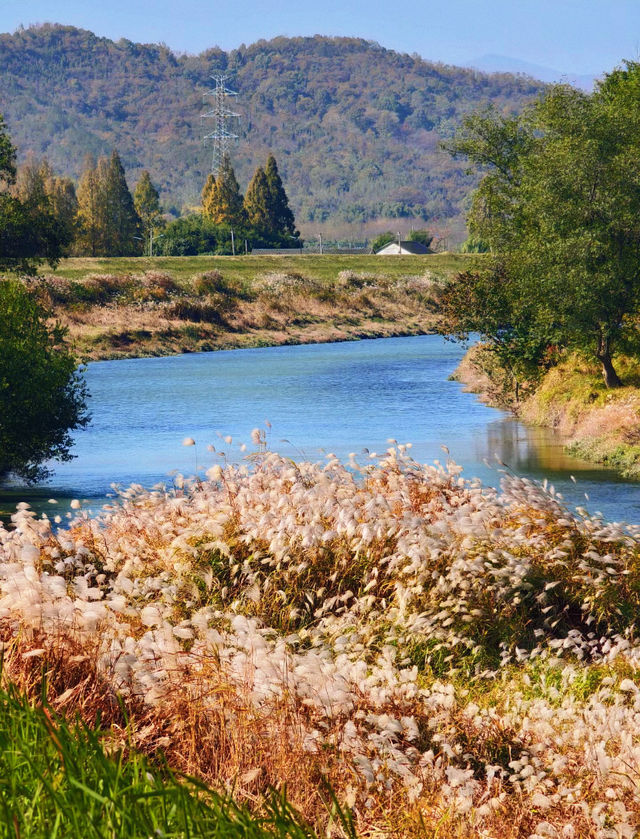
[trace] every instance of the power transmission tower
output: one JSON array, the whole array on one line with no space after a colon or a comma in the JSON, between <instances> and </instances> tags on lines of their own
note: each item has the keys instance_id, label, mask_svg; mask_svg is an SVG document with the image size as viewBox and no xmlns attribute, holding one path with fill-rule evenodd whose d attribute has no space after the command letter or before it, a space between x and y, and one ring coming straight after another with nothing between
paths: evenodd
<instances>
[{"instance_id":1,"label":"power transmission tower","mask_svg":"<svg viewBox=\"0 0 640 839\"><path fill-rule=\"evenodd\" d=\"M212 152L211 173L217 178L224 157L229 154L229 150L232 142L238 139L238 135L229 130L240 115L228 109L226 102L227 97L239 95L234 91L230 90L225 86L230 74L216 73L211 76L215 83L215 87L202 96L213 98L213 107L201 115L201 119L213 119L213 131L204 135L203 139L205 143L211 142L213 146Z\"/></svg>"}]
</instances>

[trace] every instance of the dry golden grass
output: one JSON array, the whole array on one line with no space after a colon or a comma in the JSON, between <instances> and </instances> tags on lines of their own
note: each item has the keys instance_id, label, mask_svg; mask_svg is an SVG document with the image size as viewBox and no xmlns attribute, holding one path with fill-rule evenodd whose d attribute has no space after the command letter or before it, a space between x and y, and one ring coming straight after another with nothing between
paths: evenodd
<instances>
[{"instance_id":1,"label":"dry golden grass","mask_svg":"<svg viewBox=\"0 0 640 839\"><path fill-rule=\"evenodd\" d=\"M458 467L439 468L416 465L402 445L392 445L386 457L344 467L331 456L322 464L296 463L264 451L265 432L257 428L252 438L261 451L241 466L211 467L209 478L171 491L131 489L98 520L81 517L58 533L23 507L14 515L15 530L0 530L0 620L4 653L4 676L34 698L45 694L53 707L93 722L100 711L115 746L131 742L152 756L161 750L174 768L198 776L257 808L270 787L286 788L290 801L322 831L327 827L324 779L352 811L362 837L457 837L631 839L640 824L640 648L633 625L640 601L640 530L568 513L553 495L529 481L508 477L500 494L461 480Z\"/></svg>"},{"instance_id":2,"label":"dry golden grass","mask_svg":"<svg viewBox=\"0 0 640 839\"><path fill-rule=\"evenodd\" d=\"M258 271L250 278L223 275L218 269L178 279L166 272L152 270L142 274L88 274L82 277L47 276L30 282L54 318L67 327L69 338L81 358L89 360L292 343L305 343L427 333L433 329L439 287L447 273L399 274L396 263L391 271L384 262L376 273L336 269L332 278L317 279L311 274L288 271ZM331 256L322 266L325 273Z\"/></svg>"}]
</instances>

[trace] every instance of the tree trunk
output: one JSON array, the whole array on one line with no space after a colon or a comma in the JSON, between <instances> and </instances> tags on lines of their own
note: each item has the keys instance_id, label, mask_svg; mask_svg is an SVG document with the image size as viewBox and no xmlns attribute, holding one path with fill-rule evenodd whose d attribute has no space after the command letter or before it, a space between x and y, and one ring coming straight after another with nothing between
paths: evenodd
<instances>
[{"instance_id":1,"label":"tree trunk","mask_svg":"<svg viewBox=\"0 0 640 839\"><path fill-rule=\"evenodd\" d=\"M602 367L604 381L607 388L614 388L621 387L622 383L613 366L610 354L607 354L599 357Z\"/></svg>"},{"instance_id":2,"label":"tree trunk","mask_svg":"<svg viewBox=\"0 0 640 839\"><path fill-rule=\"evenodd\" d=\"M618 376L613 366L611 355L611 339L600 333L598 337L598 344L596 356L601 363L604 381L607 388L616 388L622 386L622 382Z\"/></svg>"}]
</instances>

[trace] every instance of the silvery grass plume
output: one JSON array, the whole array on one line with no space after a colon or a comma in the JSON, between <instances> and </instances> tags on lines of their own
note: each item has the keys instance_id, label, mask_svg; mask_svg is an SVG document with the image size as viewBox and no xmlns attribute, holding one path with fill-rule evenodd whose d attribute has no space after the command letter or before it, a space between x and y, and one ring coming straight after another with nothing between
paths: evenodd
<instances>
[{"instance_id":1,"label":"silvery grass plume","mask_svg":"<svg viewBox=\"0 0 640 839\"><path fill-rule=\"evenodd\" d=\"M212 467L206 481L177 481L178 489L130 487L94 520L82 513L62 531L20 504L11 530L0 529L0 619L5 650L5 675L32 689L48 662L58 662L48 688L51 703L73 711L75 698L95 684L96 696L120 696L137 723L137 743L148 750L163 749L174 765L255 800L271 786L286 784L294 803L311 818L319 818L319 780L327 777L365 835L420 835L420 823L444 836L557 837L633 837L640 823L640 650L634 625L640 604L640 529L569 512L550 489L518 477L506 476L499 491L462 478L458 465L418 465L400 444L360 465L353 454L346 465L330 454L323 463L297 462L264 451L264 435L256 433L250 463Z\"/></svg>"}]
</instances>

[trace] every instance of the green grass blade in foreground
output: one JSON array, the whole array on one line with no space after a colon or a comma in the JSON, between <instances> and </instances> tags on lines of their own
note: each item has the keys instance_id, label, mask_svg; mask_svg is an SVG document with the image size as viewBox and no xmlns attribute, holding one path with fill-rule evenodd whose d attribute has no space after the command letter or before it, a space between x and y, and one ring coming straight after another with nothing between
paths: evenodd
<instances>
[{"instance_id":1,"label":"green grass blade in foreground","mask_svg":"<svg viewBox=\"0 0 640 839\"><path fill-rule=\"evenodd\" d=\"M80 724L70 726L63 721L53 719L46 710L31 707L26 698L11 689L0 694L0 837L50 839L54 837L146 839L151 836L181 839L206 836L215 839L312 839L315 835L281 795L273 795L259 819L227 797L220 796L193 779L176 779L166 767L156 766L138 753L107 755L96 732Z\"/></svg>"}]
</instances>

